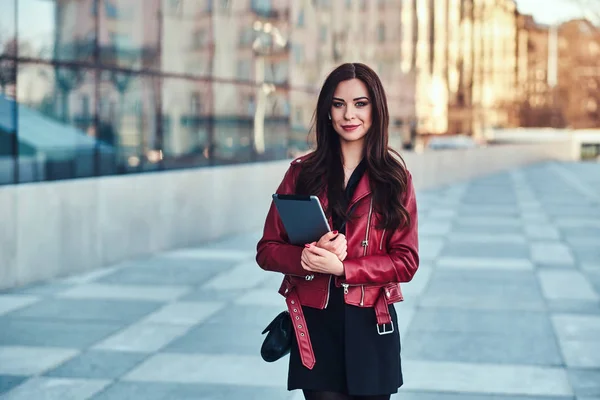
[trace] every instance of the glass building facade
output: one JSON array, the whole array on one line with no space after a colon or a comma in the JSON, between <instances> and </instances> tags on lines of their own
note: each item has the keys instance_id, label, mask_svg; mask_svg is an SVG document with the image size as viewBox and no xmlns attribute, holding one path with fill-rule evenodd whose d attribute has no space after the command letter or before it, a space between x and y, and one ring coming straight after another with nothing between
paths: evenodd
<instances>
[{"instance_id":1,"label":"glass building facade","mask_svg":"<svg viewBox=\"0 0 600 400\"><path fill-rule=\"evenodd\" d=\"M302 88L292 87L290 61L303 61L303 50L290 44L290 1L268 0L0 0L0 184L53 180L238 163L289 158L308 148L308 134L318 74Z\"/></svg>"}]
</instances>

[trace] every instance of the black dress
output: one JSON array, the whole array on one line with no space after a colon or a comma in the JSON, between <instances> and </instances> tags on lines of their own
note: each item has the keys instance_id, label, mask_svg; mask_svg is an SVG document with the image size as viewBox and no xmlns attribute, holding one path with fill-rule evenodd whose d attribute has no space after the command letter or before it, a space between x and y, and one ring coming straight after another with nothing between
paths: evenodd
<instances>
[{"instance_id":1,"label":"black dress","mask_svg":"<svg viewBox=\"0 0 600 400\"><path fill-rule=\"evenodd\" d=\"M331 278L330 296L327 308L322 310L303 306L304 313L316 360L315 366L310 370L302 365L295 337L290 354L288 381L288 390L303 389L318 391L330 391L359 396L372 396L396 393L403 382L402 378L400 352L400 340L398 330L397 317L394 306L389 307L394 329L393 334L379 335L376 328L376 316L373 308L362 308L344 304L343 288L337 288ZM363 160L355 170L350 178L344 193L346 204L350 201L358 183L365 171L366 166ZM333 215L333 229L337 229L344 233L342 222L337 216Z\"/></svg>"}]
</instances>

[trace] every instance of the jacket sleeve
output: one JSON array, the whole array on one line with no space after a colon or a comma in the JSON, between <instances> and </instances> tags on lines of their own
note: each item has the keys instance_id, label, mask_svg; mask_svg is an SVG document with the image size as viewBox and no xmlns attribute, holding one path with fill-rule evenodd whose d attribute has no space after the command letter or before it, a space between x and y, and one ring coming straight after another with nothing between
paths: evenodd
<instances>
[{"instance_id":1,"label":"jacket sleeve","mask_svg":"<svg viewBox=\"0 0 600 400\"><path fill-rule=\"evenodd\" d=\"M258 241L256 260L259 266L263 269L269 271L275 271L290 275L306 276L308 272L302 268L301 261L302 247L290 244L282 222L275 206L274 202L272 202L265 221L262 238ZM293 194L294 190L293 168L289 168L276 193L281 194Z\"/></svg>"},{"instance_id":2,"label":"jacket sleeve","mask_svg":"<svg viewBox=\"0 0 600 400\"><path fill-rule=\"evenodd\" d=\"M416 197L411 175L409 173L407 188L403 203L410 216L410 224L396 230L389 239L388 254L372 255L344 260L345 282L349 284L379 284L393 282L410 282L419 266L418 243L418 222Z\"/></svg>"}]
</instances>

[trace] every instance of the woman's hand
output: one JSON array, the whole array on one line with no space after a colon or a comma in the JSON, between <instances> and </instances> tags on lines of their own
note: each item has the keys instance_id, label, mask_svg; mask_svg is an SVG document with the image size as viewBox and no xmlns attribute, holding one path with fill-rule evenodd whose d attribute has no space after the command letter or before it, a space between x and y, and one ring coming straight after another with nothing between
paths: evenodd
<instances>
[{"instance_id":1,"label":"woman's hand","mask_svg":"<svg viewBox=\"0 0 600 400\"><path fill-rule=\"evenodd\" d=\"M302 253L301 260L302 267L307 271L325 274L330 274L338 276L342 276L344 273L344 267L342 262L337 255L325 249L316 246L316 245L312 243L306 245L306 246Z\"/></svg>"},{"instance_id":2,"label":"woman's hand","mask_svg":"<svg viewBox=\"0 0 600 400\"><path fill-rule=\"evenodd\" d=\"M333 253L337 256L340 261L344 261L347 255L347 241L345 236L337 231L332 231L325 234L320 238L318 242L312 244Z\"/></svg>"}]
</instances>

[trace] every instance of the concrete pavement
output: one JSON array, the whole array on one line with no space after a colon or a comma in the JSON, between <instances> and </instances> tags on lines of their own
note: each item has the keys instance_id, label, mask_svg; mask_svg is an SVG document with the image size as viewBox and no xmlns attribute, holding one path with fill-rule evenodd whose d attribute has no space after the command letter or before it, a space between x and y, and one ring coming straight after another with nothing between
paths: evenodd
<instances>
[{"instance_id":1,"label":"concrete pavement","mask_svg":"<svg viewBox=\"0 0 600 400\"><path fill-rule=\"evenodd\" d=\"M413 282L404 285L405 301L397 306L401 328L405 385L394 398L408 400L535 400L600 400L600 164L544 163L418 194L422 264ZM302 399L301 393L285 391L288 358L269 365L260 359L261 330L285 305L276 291L281 276L260 271L252 259L259 232L196 248L169 252L144 259L134 260L94 272L0 293L0 398L4 400L45 399L76 400L257 399Z\"/></svg>"}]
</instances>

